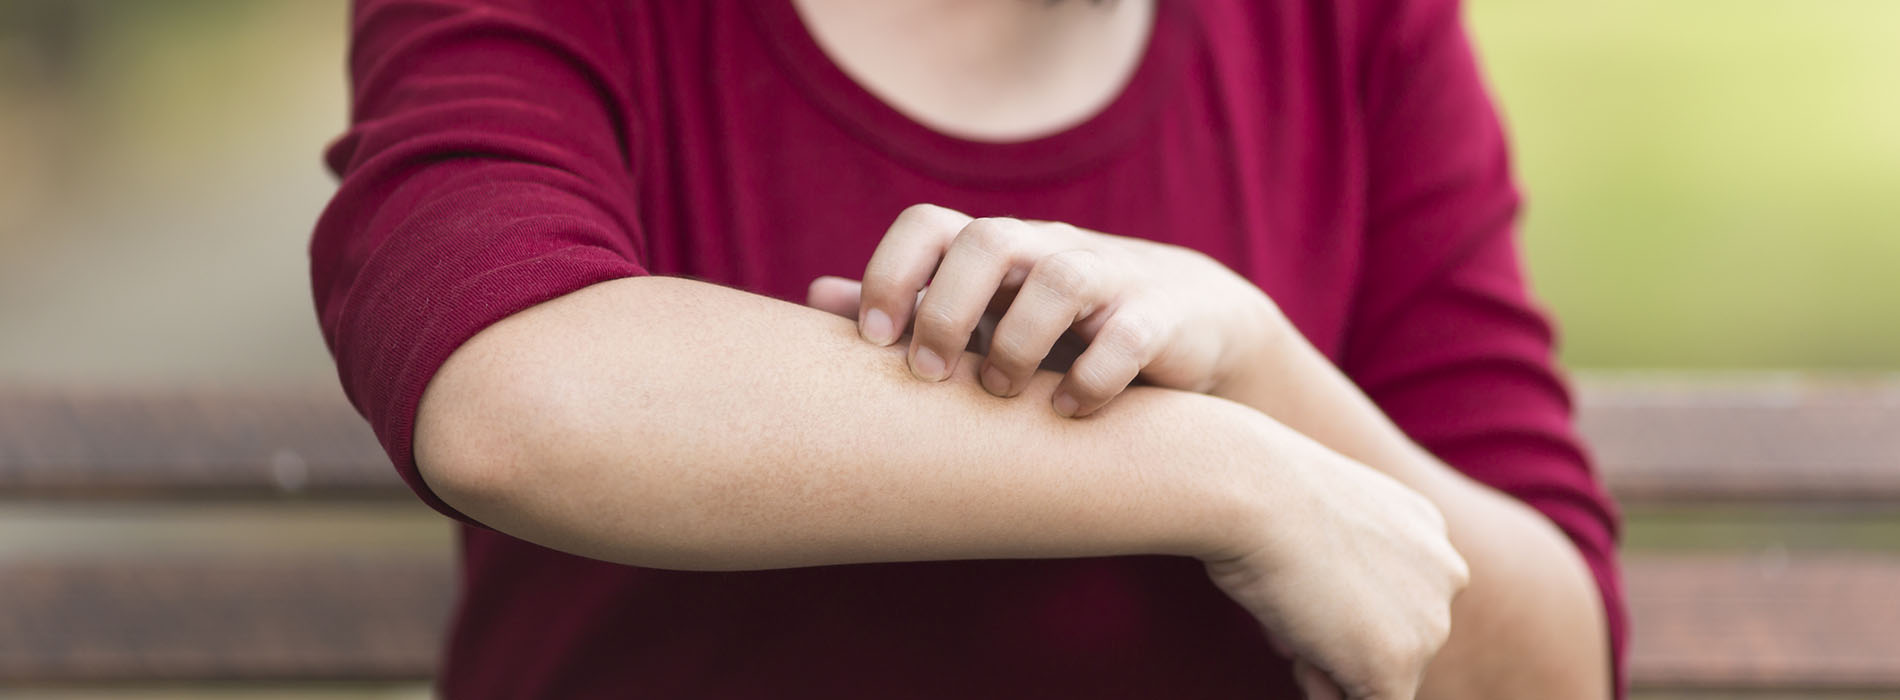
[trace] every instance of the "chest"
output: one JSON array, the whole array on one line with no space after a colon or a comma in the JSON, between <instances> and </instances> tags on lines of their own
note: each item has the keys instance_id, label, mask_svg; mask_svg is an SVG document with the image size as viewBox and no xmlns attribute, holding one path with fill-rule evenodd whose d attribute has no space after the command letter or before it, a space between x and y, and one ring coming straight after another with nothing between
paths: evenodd
<instances>
[{"instance_id":1,"label":"chest","mask_svg":"<svg viewBox=\"0 0 1900 700\"><path fill-rule=\"evenodd\" d=\"M647 87L634 144L641 237L653 273L691 276L797 302L816 275L857 276L898 211L917 202L937 203L970 213L1065 221L1091 229L1183 245L1206 253L1259 284L1322 351L1332 352L1342 334L1357 282L1364 218L1354 165L1360 157L1349 131L1314 126L1340 123L1324 96L1269 85L1272 57L1233 57L1176 35L1172 51L1149 59L1123 96L1091 121L1050 137L1015 143L977 143L946 136L896 113L830 65L804 65L823 57L758 41L722 41L735 49L704 55L708 62L663 73ZM1163 16L1154 31L1182 31Z\"/></svg>"},{"instance_id":2,"label":"chest","mask_svg":"<svg viewBox=\"0 0 1900 700\"><path fill-rule=\"evenodd\" d=\"M913 3L852 0L792 0L804 29L832 63L867 91L906 116L942 132L988 141L1024 140L1062 130L1089 119L1119 95L1149 49L1156 0L1054 3Z\"/></svg>"}]
</instances>

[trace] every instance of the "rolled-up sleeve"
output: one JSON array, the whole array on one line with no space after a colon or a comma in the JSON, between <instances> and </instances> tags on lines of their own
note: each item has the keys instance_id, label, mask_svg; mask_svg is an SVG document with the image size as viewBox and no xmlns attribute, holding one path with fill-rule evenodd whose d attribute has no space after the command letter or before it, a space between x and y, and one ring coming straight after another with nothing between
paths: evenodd
<instances>
[{"instance_id":1,"label":"rolled-up sleeve","mask_svg":"<svg viewBox=\"0 0 1900 700\"><path fill-rule=\"evenodd\" d=\"M1597 480L1573 424L1570 395L1553 361L1553 329L1526 289L1515 230L1521 201L1511 172L1504 134L1480 74L1454 0L1416 0L1388 3L1394 10L1381 24L1388 33L1366 65L1363 96L1367 117L1369 219L1363 275L1342 360L1343 369L1416 441L1455 468L1528 504L1556 524L1583 555L1604 600L1620 696L1627 626L1616 557L1618 511Z\"/></svg>"},{"instance_id":2,"label":"rolled-up sleeve","mask_svg":"<svg viewBox=\"0 0 1900 700\"><path fill-rule=\"evenodd\" d=\"M327 165L342 179L338 191L318 222L310 247L313 291L322 331L349 399L368 420L404 481L430 506L462 521L471 522L433 494L419 476L411 449L417 405L430 379L456 348L485 327L520 310L602 281L645 274L634 207L627 92L604 67L622 60L609 20L581 3L380 0L363 0L354 5L350 59L352 109L350 129L327 150Z\"/></svg>"}]
</instances>

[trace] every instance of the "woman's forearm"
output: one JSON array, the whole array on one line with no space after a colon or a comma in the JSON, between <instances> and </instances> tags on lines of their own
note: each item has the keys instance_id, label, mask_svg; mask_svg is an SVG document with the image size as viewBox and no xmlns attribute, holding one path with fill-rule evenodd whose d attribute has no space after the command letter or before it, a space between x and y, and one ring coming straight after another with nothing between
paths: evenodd
<instances>
[{"instance_id":1,"label":"woman's forearm","mask_svg":"<svg viewBox=\"0 0 1900 700\"><path fill-rule=\"evenodd\" d=\"M940 384L914 381L899 350L864 344L850 320L702 282L643 277L599 284L515 315L483 331L453 354L426 390L416 428L417 459L426 481L450 504L489 526L552 548L610 561L668 568L734 570L875 561L1164 553L1214 556L1269 489L1260 488L1262 445L1277 427L1241 406L1216 398L1163 390L1135 390L1088 422L1059 418L1041 401L1011 401L984 393L973 376L978 362L963 363L959 376ZM1042 372L1033 391L1049 394L1059 376Z\"/></svg>"},{"instance_id":2,"label":"woman's forearm","mask_svg":"<svg viewBox=\"0 0 1900 700\"><path fill-rule=\"evenodd\" d=\"M945 382L917 382L899 351L863 342L849 319L720 287L678 279L646 278L599 284L517 314L477 334L453 354L424 393L416 433L418 466L444 501L499 531L556 549L604 560L664 568L732 570L889 561L1177 554L1203 559L1212 582L1299 656L1347 683L1385 697L1410 697L1424 666L1445 639L1453 599L1466 582L1465 565L1444 535L1444 521L1427 500L1380 472L1351 461L1246 406L1213 396L1163 389L1135 389L1085 419L1062 419L1048 408L1059 375L1036 373L1025 392L1036 400L996 398L979 387L974 359Z\"/></svg>"},{"instance_id":3,"label":"woman's forearm","mask_svg":"<svg viewBox=\"0 0 1900 700\"><path fill-rule=\"evenodd\" d=\"M1347 457L1387 473L1431 499L1445 516L1452 541L1470 566L1471 583L1453 605L1452 635L1431 666L1419 698L1501 698L1538 697L1601 700L1609 695L1610 670L1606 623L1592 577L1578 552L1552 523L1516 499L1463 476L1413 443L1358 388L1303 338L1289 332L1263 345L1248 374L1231 378L1215 393L1256 409Z\"/></svg>"}]
</instances>

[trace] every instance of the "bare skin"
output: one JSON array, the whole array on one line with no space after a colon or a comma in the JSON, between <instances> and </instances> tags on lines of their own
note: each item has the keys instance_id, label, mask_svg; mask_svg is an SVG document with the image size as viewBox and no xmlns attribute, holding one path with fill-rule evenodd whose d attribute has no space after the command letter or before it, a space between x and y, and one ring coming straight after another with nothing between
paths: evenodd
<instances>
[{"instance_id":1,"label":"bare skin","mask_svg":"<svg viewBox=\"0 0 1900 700\"><path fill-rule=\"evenodd\" d=\"M1132 389L1085 422L1060 418L1041 401L1001 400L982 391L970 370L934 384L914 380L896 353L860 341L851 321L806 308L686 279L643 278L603 283L531 308L488 327L452 354L425 391L416 426L416 458L424 479L447 503L489 526L543 546L608 561L663 568L735 570L879 561L1153 554L1193 556L1206 563L1215 582L1285 644L1345 680L1359 698L1411 698L1423 668L1449 632L1451 601L1466 582L1466 567L1446 538L1443 519L1427 500L1381 473L1342 457L1250 408L1217 397L1153 388ZM1060 377L1048 372L1031 379L1029 390L1046 396Z\"/></svg>"},{"instance_id":2,"label":"bare skin","mask_svg":"<svg viewBox=\"0 0 1900 700\"><path fill-rule=\"evenodd\" d=\"M1045 402L1057 415L1084 416L1106 408L1139 376L1146 384L1220 396L1257 409L1342 454L1383 471L1432 500L1450 521L1452 540L1474 571L1473 583L1453 608L1453 637L1425 676L1420 698L1602 697L1608 694L1608 643L1600 599L1581 556L1548 520L1507 495L1464 477L1415 445L1290 325L1264 293L1215 261L1188 249L1103 234L1057 223L973 218L942 207L919 205L899 215L866 268L864 284L830 277L813 282L812 306L859 320L861 334L874 344L903 347L913 376L929 382L978 362L986 391L1005 397L1023 396L1029 378L1054 355L1076 357L1057 365L1065 375ZM983 321L990 329L979 356L961 353ZM1309 692L1323 697L1339 692L1308 672ZM897 330L909 326L915 332L899 344Z\"/></svg>"},{"instance_id":3,"label":"bare skin","mask_svg":"<svg viewBox=\"0 0 1900 700\"><path fill-rule=\"evenodd\" d=\"M644 566L728 571L853 562L1159 553L1198 557L1219 584L1301 660L1299 680L1313 697L1546 697L1575 688L1579 698L1607 695L1601 613L1575 552L1540 518L1506 497L1463 479L1416 448L1295 334L1258 333L1273 308L1174 307L1223 320L1169 340L1214 338L1220 347L1203 377L1187 362L1176 388L1111 386L1085 397L1073 378L1016 364L1002 401L982 388L983 357L945 348L941 371L919 368L914 344L901 353L858 340L872 331L810 310L698 282L654 278L604 283L524 311L485 330L456 351L428 387L416 423L416 453L424 478L449 504L504 532L563 551ZM799 0L800 10L818 40L846 71L901 111L945 133L986 140L1028 139L1081 121L1114 97L1137 62L1154 12L1151 0L1092 3ZM1050 408L1065 387L1078 404L1067 420ZM1453 543L1471 557L1478 580L1461 599L1468 572Z\"/></svg>"},{"instance_id":4,"label":"bare skin","mask_svg":"<svg viewBox=\"0 0 1900 700\"><path fill-rule=\"evenodd\" d=\"M871 302L854 307L855 288L819 283L813 297L860 321L861 333L878 344L892 342L921 302L939 323L921 323L905 351L913 373L928 380L957 371L972 325L988 309L1000 317L977 375L998 396L1015 396L1064 332L1085 341L1067 351L1082 356L1046 401L1061 415L1086 415L1106 404L1138 375L1147 383L1227 397L1266 413L1334 449L1384 471L1435 501L1451 521L1453 541L1471 562L1475 580L1454 608L1455 633L1425 680L1421 698L1541 697L1603 698L1609 694L1608 635L1599 595L1581 556L1548 520L1506 495L1465 478L1412 443L1360 391L1283 320L1269 299L1232 273L1190 251L1132 253L1144 268L1117 267L1115 251L1076 244L1015 253L1043 258L1062 252L1060 279L1086 298L1062 299L1021 260L999 266L976 247L952 256L949 237L904 230L902 219L882 246L864 276L891 282L866 291ZM833 60L868 89L912 118L946 133L996 141L1040 135L1083 120L1111 99L1133 71L1153 20L1154 0L1090 2L796 0L808 26ZM1025 283L1042 314L1003 315ZM1073 237L1073 226L1039 223L1041 239ZM916 297L933 274L945 294ZM1325 683L1308 675L1301 680L1310 693L1326 694ZM993 221L987 237L1005 238L1009 223ZM886 314L880 323L865 323L872 310ZM1106 328L1108 342L1091 343Z\"/></svg>"},{"instance_id":5,"label":"bare skin","mask_svg":"<svg viewBox=\"0 0 1900 700\"><path fill-rule=\"evenodd\" d=\"M862 86L905 115L946 134L982 141L1016 141L1044 135L1088 119L1117 96L1138 65L1154 18L1154 0L1122 0L1100 3L1083 0L1049 3L1044 0L918 0L883 2L876 0L794 0L812 36L840 68Z\"/></svg>"}]
</instances>

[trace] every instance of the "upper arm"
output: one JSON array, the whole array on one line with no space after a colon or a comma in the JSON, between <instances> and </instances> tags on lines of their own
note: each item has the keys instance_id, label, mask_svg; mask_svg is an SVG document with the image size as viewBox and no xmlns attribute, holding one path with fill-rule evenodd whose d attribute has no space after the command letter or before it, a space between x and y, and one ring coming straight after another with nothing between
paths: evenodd
<instances>
[{"instance_id":1,"label":"upper arm","mask_svg":"<svg viewBox=\"0 0 1900 700\"><path fill-rule=\"evenodd\" d=\"M1387 32L1372 50L1365 75L1369 215L1364 268L1340 365L1413 440L1458 470L1535 508L1559 527L1591 567L1608 612L1613 659L1620 673L1625 627L1615 554L1619 516L1595 477L1573 424L1570 397L1553 358L1553 330L1526 288L1516 233L1519 197L1510 169L1504 134L1460 22L1456 0L1413 0L1388 4L1399 9L1383 19Z\"/></svg>"},{"instance_id":2,"label":"upper arm","mask_svg":"<svg viewBox=\"0 0 1900 700\"><path fill-rule=\"evenodd\" d=\"M643 274L628 148L628 89L610 68L622 61L613 22L590 3L525 0L361 0L354 6L350 57L352 126L328 151L328 164L343 180L318 223L310 247L313 288L321 325L347 394L370 421L405 481L431 506L460 517L430 491L417 470L412 445L418 405L425 388L449 355L480 330L523 309L604 280Z\"/></svg>"}]
</instances>

